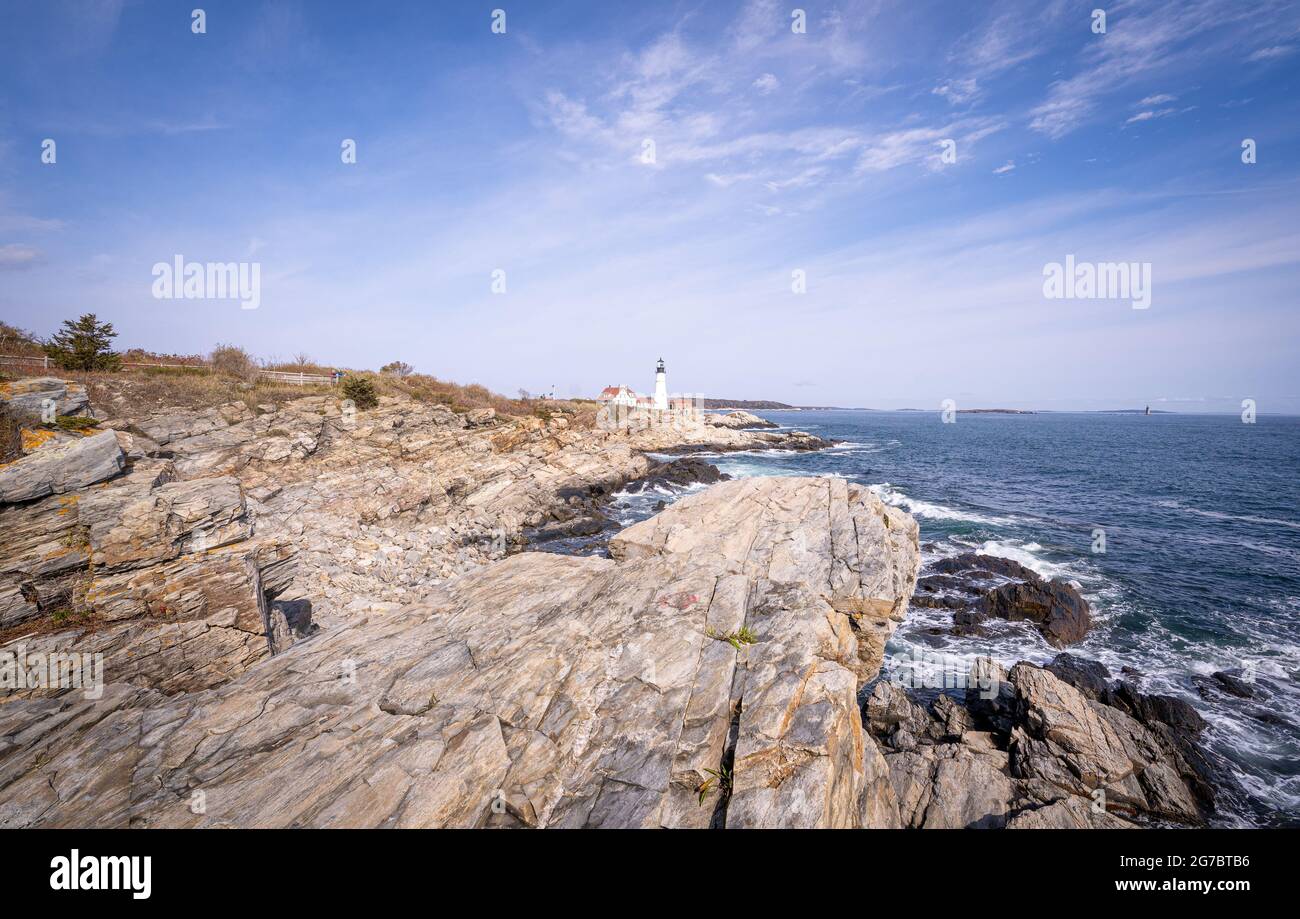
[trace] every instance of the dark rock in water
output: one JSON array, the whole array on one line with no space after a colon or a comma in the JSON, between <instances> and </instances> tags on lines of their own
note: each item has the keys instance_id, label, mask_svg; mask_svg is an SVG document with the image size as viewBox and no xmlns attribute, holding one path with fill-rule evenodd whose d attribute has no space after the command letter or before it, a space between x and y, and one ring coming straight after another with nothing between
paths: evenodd
<instances>
[{"instance_id":1,"label":"dark rock in water","mask_svg":"<svg viewBox=\"0 0 1300 919\"><path fill-rule=\"evenodd\" d=\"M980 610L987 615L1012 621L1027 620L1033 622L1050 644L1059 647L1077 642L1085 636L1090 626L1090 614L1088 604L1077 589L1062 581L1039 581L1004 584L989 591L981 601Z\"/></svg>"},{"instance_id":2,"label":"dark rock in water","mask_svg":"<svg viewBox=\"0 0 1300 919\"><path fill-rule=\"evenodd\" d=\"M968 580L958 576L947 574L933 574L919 579L916 588L916 595L930 594L938 592L955 591L975 597L981 592L979 588L972 586Z\"/></svg>"},{"instance_id":3,"label":"dark rock in water","mask_svg":"<svg viewBox=\"0 0 1300 919\"><path fill-rule=\"evenodd\" d=\"M697 458L689 457L651 465L644 477L625 486L626 490L632 493L639 493L645 489L658 486L667 487L675 486L679 487L699 483L711 484L730 479L729 475L720 472L715 466Z\"/></svg>"},{"instance_id":4,"label":"dark rock in water","mask_svg":"<svg viewBox=\"0 0 1300 919\"><path fill-rule=\"evenodd\" d=\"M1058 647L1081 640L1090 626L1089 608L1081 594L1066 582L1047 581L1031 569L1013 560L976 553L965 553L936 561L930 567L931 573L918 580L912 603L918 607L954 609L953 632L959 635L979 634L981 621L990 616L1013 621L1028 620L1034 623L1051 644Z\"/></svg>"},{"instance_id":5,"label":"dark rock in water","mask_svg":"<svg viewBox=\"0 0 1300 919\"><path fill-rule=\"evenodd\" d=\"M544 525L525 531L525 540L542 548L562 554L586 554L603 551L604 539L616 530L616 524L604 514L613 494L620 487L616 482L559 489L556 493L561 502L549 510L550 525ZM730 478L712 465L697 458L685 458L666 462L652 464L644 477L622 486L631 493L638 493L649 487L677 487L702 482L710 484ZM654 510L662 510L667 504L660 500Z\"/></svg>"},{"instance_id":6,"label":"dark rock in water","mask_svg":"<svg viewBox=\"0 0 1300 919\"><path fill-rule=\"evenodd\" d=\"M1273 711L1257 708L1246 712L1249 716L1262 723L1277 727L1284 728L1292 732L1297 732L1297 727L1295 723Z\"/></svg>"},{"instance_id":7,"label":"dark rock in water","mask_svg":"<svg viewBox=\"0 0 1300 919\"><path fill-rule=\"evenodd\" d=\"M1164 724L1177 731L1196 737L1208 724L1191 705L1181 699L1169 695L1140 693L1132 683L1120 680L1113 689L1107 691L1099 700L1121 710L1150 727L1158 723Z\"/></svg>"},{"instance_id":8,"label":"dark rock in water","mask_svg":"<svg viewBox=\"0 0 1300 919\"><path fill-rule=\"evenodd\" d=\"M1103 699L1110 690L1111 677L1108 669L1100 662L1082 659L1068 653L1060 653L1045 668L1059 678L1082 692L1091 699L1098 700Z\"/></svg>"},{"instance_id":9,"label":"dark rock in water","mask_svg":"<svg viewBox=\"0 0 1300 919\"><path fill-rule=\"evenodd\" d=\"M953 613L953 634L968 636L978 636L984 634L982 624L987 617L976 610L959 610Z\"/></svg>"},{"instance_id":10,"label":"dark rock in water","mask_svg":"<svg viewBox=\"0 0 1300 919\"><path fill-rule=\"evenodd\" d=\"M942 597L920 594L913 597L910 602L912 607L925 608L933 608L959 610L965 610L972 605L970 601L955 597L946 596Z\"/></svg>"},{"instance_id":11,"label":"dark rock in water","mask_svg":"<svg viewBox=\"0 0 1300 919\"><path fill-rule=\"evenodd\" d=\"M545 543L553 540L595 536L613 524L604 515L596 511L587 516L574 516L553 526L529 531L526 534L528 541L534 543Z\"/></svg>"},{"instance_id":12,"label":"dark rock in water","mask_svg":"<svg viewBox=\"0 0 1300 919\"><path fill-rule=\"evenodd\" d=\"M824 439L806 432L792 431L779 434L764 432L756 436L767 438L765 443L748 445L743 449L764 449L785 450L801 452L823 450L836 445L839 441ZM733 452L737 449L733 444L724 443L701 443L680 445L667 448L662 452L683 456L699 453Z\"/></svg>"},{"instance_id":13,"label":"dark rock in water","mask_svg":"<svg viewBox=\"0 0 1300 919\"><path fill-rule=\"evenodd\" d=\"M965 553L938 560L931 566L934 571L946 574L962 574L967 578L999 576L1011 579L1035 583L1043 580L1036 572L1013 560L974 553Z\"/></svg>"},{"instance_id":14,"label":"dark rock in water","mask_svg":"<svg viewBox=\"0 0 1300 919\"><path fill-rule=\"evenodd\" d=\"M1228 693L1239 698L1254 699L1258 697L1257 689L1249 683L1226 671L1219 671L1212 675L1219 688Z\"/></svg>"}]
</instances>

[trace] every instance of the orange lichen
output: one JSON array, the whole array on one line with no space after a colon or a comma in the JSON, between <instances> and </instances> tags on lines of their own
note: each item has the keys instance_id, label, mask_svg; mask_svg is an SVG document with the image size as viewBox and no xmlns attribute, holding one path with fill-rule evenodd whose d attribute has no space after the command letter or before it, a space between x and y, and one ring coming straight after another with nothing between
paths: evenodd
<instances>
[{"instance_id":1,"label":"orange lichen","mask_svg":"<svg viewBox=\"0 0 1300 919\"><path fill-rule=\"evenodd\" d=\"M22 428L21 433L21 447L24 453L32 452L51 440L56 436L54 431L43 429L32 429Z\"/></svg>"}]
</instances>

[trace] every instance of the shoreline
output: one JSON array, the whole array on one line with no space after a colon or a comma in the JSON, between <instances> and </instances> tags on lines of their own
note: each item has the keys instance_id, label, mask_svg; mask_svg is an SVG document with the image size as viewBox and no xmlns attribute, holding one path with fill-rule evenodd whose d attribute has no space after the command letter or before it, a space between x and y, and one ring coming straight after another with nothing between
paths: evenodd
<instances>
[{"instance_id":1,"label":"shoreline","mask_svg":"<svg viewBox=\"0 0 1300 919\"><path fill-rule=\"evenodd\" d=\"M698 599L735 597L728 640L698 646L735 649L728 668L756 667L795 636L838 622L833 635L800 651L811 661L831 646L839 683L827 698L851 700L839 731L856 732L875 752L875 776L854 778L852 787L876 803L834 804L832 825L934 825L912 810L900 811L887 762L924 753L971 758L983 768L1017 755L997 713L913 710L906 738L863 717L857 699L879 672L887 639L906 616L920 566L917 523L866 488L825 476L743 477L699 490L643 521L608 533L609 559L520 550L548 522L567 528L567 536L606 527L610 497L639 481L688 484L719 472L694 454L827 449L834 444L803 432L734 429L689 419L632 430L576 429L562 410L543 418L468 417L401 398L383 397L374 408L347 417L329 397L311 396L261 410L234 403L195 411L164 408L88 436L42 446L0 472L6 482L54 464L63 476L85 469L83 486L0 508L0 542L38 596L76 590L86 566L94 577L86 620L21 639L36 653L99 653L108 661L110 717L126 724L162 706L180 710L204 690L256 710L260 673L284 675L293 659L331 660L336 643L380 643L388 620L420 629L422 603L463 609L465 630L513 648L483 614L510 595L524 626L535 603L566 603L569 579L612 597L640 582L653 594L679 584L652 607L664 619L665 639L641 651L655 661L688 634L709 643L715 613L696 621ZM1009 784L1005 801L952 803L958 813L989 806L999 826L1020 818L1077 826L1080 814L1038 795L1033 806L1013 804ZM579 629L608 628L605 639L621 649L637 633L607 619L612 609L638 610L644 598L572 610ZM544 665L524 645L496 677L497 692L517 693L516 676ZM1125 808L1163 808L1195 823L1196 805L1129 794ZM82 533L85 545L52 565L38 547ZM44 705L40 694L8 700L7 711L40 720ZM721 746L725 729L696 770L740 757L744 747ZM38 625L49 616L8 599L8 623ZM550 818L534 801L511 812L527 825L546 825ZM723 825L745 825L756 813L734 804L721 810ZM802 825L797 804L764 814L777 825ZM119 464L87 467L80 458L94 442ZM461 662L448 665L447 680L488 677ZM66 821L69 813L37 792L38 811ZM89 760L73 774L90 785L106 780ZM928 727L931 717L968 719L962 731ZM379 711L403 714L414 702L376 699ZM770 583L770 554L779 559L789 584ZM678 817L698 821L688 783ZM904 708L917 704L904 693L872 717ZM847 585L836 560L845 551L855 556ZM998 679L1045 681L1037 667ZM1158 758L1133 767L1189 772ZM606 715L636 720L636 704ZM10 799L20 785L0 786L0 805ZM772 633L775 610L785 610L782 631ZM816 780L829 796L838 784L825 776ZM240 759L229 768L258 770L256 761ZM192 823L159 803L166 820ZM419 667L419 646L401 645ZM837 536L852 520L853 541ZM1133 745L1146 735L1127 726ZM573 638L547 632L561 646ZM65 737L72 748L91 739ZM970 789L988 785L972 774Z\"/></svg>"}]
</instances>

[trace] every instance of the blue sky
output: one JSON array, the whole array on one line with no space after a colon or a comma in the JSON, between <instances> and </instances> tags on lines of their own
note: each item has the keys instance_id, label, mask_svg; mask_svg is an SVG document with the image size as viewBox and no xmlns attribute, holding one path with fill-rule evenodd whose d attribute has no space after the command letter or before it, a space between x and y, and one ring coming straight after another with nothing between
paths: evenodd
<instances>
[{"instance_id":1,"label":"blue sky","mask_svg":"<svg viewBox=\"0 0 1300 919\"><path fill-rule=\"evenodd\" d=\"M42 334L84 310L113 320L123 345L192 353L229 341L267 358L305 352L324 363L370 368L399 357L436 376L497 388L590 395L611 382L648 390L656 357L668 361L670 389L724 397L878 407L1013 407L1232 410L1251 397L1262 411L1300 412L1300 96L1300 3L1265 0L963 2L907 0L806 3L807 33L791 32L791 3L412 3L206 2L207 34L191 33L191 2L8 2L0 11L0 318ZM261 307L242 311L234 300L155 300L151 267L180 253L189 261L260 262ZM1152 306L1135 311L1126 300L1046 300L1042 268L1071 254L1078 260L1151 263ZM57 163L41 164L42 139L57 141ZM1242 139L1256 140L1257 163L1241 163ZM357 141L357 163L341 162L342 139ZM506 10L506 34L491 33L493 8ZM1091 10L1106 10L1106 33L1093 33ZM806 294L791 291L794 270L806 273ZM944 139L956 141L956 162L941 160ZM495 269L505 271L506 293L490 290Z\"/></svg>"}]
</instances>

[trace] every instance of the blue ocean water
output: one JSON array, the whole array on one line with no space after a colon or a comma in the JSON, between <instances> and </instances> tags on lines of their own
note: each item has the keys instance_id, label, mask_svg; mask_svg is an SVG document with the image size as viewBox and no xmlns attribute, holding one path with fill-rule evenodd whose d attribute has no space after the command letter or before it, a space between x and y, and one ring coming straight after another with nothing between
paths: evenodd
<instances>
[{"instance_id":1,"label":"blue ocean water","mask_svg":"<svg viewBox=\"0 0 1300 919\"><path fill-rule=\"evenodd\" d=\"M1026 415L959 414L955 423L942 423L938 412L773 411L757 413L778 424L844 442L836 448L816 453L761 452L710 456L708 460L732 475L835 475L873 487L884 500L915 515L926 561L971 550L1015 559L1046 576L1070 579L1093 606L1094 628L1071 652L1104 662L1117 677L1127 667L1145 692L1163 692L1186 698L1211 723L1202 739L1209 753L1236 776L1244 792L1222 801L1223 823L1239 825L1300 825L1300 467L1300 417L1261 416L1251 425L1236 416L1049 413ZM1043 664L1058 654L1026 623L1001 623L986 637L947 635L948 611L914 608L886 651L886 666L909 657L917 646L956 655L987 655L1008 665L1023 659ZM1255 701L1199 691L1197 680L1220 670L1243 671L1261 693ZM628 521L650 513L643 499L626 506ZM1105 531L1104 552L1097 552L1096 529Z\"/></svg>"}]
</instances>

